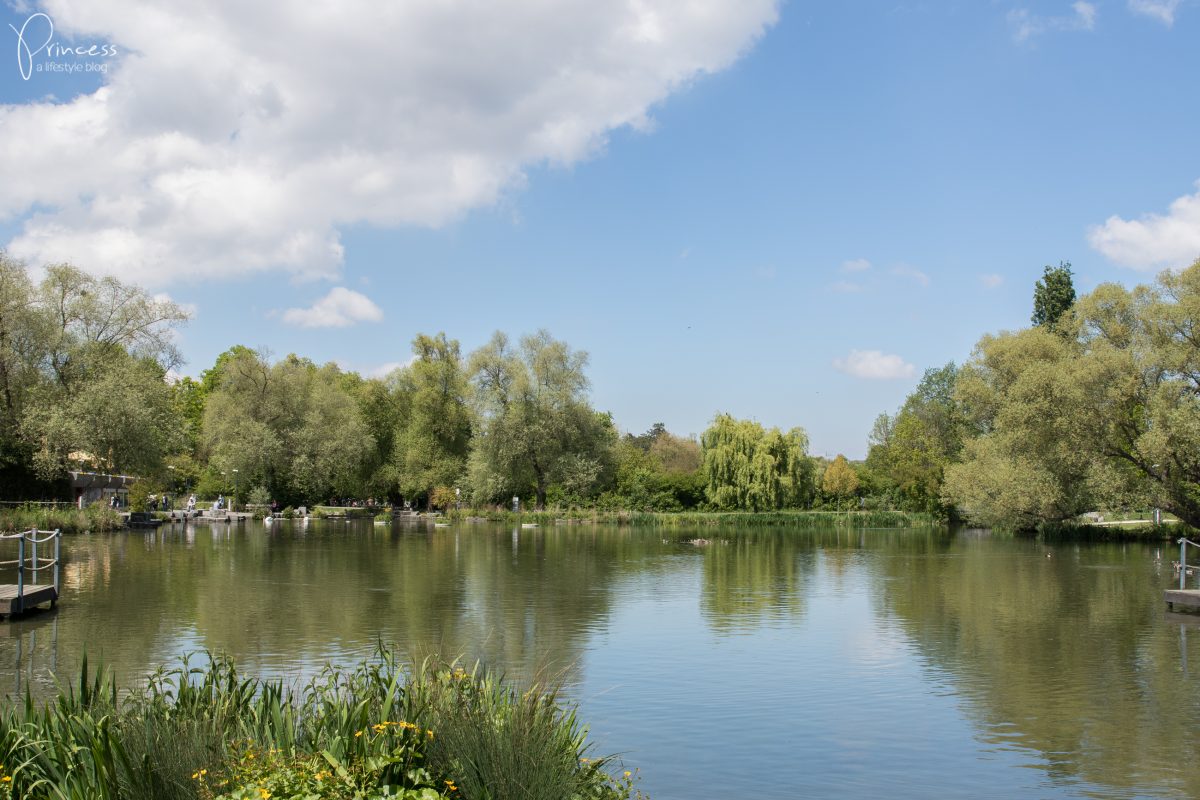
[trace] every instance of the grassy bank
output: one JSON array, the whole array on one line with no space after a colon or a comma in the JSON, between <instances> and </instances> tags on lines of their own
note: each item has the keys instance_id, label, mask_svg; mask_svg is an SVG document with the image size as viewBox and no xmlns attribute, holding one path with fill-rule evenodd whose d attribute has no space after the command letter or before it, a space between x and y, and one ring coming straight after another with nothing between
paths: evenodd
<instances>
[{"instance_id":1,"label":"grassy bank","mask_svg":"<svg viewBox=\"0 0 1200 800\"><path fill-rule=\"evenodd\" d=\"M576 510L514 513L506 510L474 509L448 512L447 518L455 521L482 520L510 525L533 523L543 526L578 523L670 527L702 527L706 526L824 528L841 526L859 528L899 528L926 527L939 524L933 515L898 511L856 511L843 513L824 511L736 512L649 512Z\"/></svg>"},{"instance_id":2,"label":"grassy bank","mask_svg":"<svg viewBox=\"0 0 1200 800\"><path fill-rule=\"evenodd\" d=\"M1120 541L1175 542L1181 535L1196 540L1198 531L1181 522L1157 525L1150 521L1137 520L1126 524L1099 524L1083 522L1072 522L1045 525L1034 533L1045 540Z\"/></svg>"},{"instance_id":3,"label":"grassy bank","mask_svg":"<svg viewBox=\"0 0 1200 800\"><path fill-rule=\"evenodd\" d=\"M114 530L124 527L120 513L98 503L81 509L71 505L46 506L32 504L20 506L7 506L0 509L0 531L7 532L37 528L43 530L59 529L64 533L101 532Z\"/></svg>"},{"instance_id":4,"label":"grassy bank","mask_svg":"<svg viewBox=\"0 0 1200 800\"><path fill-rule=\"evenodd\" d=\"M228 658L204 658L204 665L182 664L153 674L145 687L122 694L105 672L89 676L85 660L77 685L62 689L57 699L38 707L29 700L0 710L0 797L146 800L311 800L401 798L408 800L477 800L521 797L533 800L618 800L639 796L628 772L612 778L610 757L590 758L585 730L554 690L535 686L523 691L488 673L430 661L408 668L383 650L376 657L350 670L328 668L302 690L245 677Z\"/></svg>"}]
</instances>

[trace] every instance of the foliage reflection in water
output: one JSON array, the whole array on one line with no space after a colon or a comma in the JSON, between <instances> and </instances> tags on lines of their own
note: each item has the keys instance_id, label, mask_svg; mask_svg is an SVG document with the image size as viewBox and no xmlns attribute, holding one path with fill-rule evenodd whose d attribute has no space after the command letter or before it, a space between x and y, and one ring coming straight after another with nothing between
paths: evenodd
<instances>
[{"instance_id":1,"label":"foliage reflection in water","mask_svg":"<svg viewBox=\"0 0 1200 800\"><path fill-rule=\"evenodd\" d=\"M679 530L575 527L526 530L466 525L437 530L332 522L273 526L164 528L147 533L69 538L60 611L9 623L0 634L0 680L8 693L50 691L53 671L69 674L85 649L129 681L180 653L205 648L228 652L254 675L302 680L330 660L347 663L367 656L381 638L417 655L433 651L476 659L520 678L551 672L563 676L601 750L623 753L654 798L755 796L1036 797L1200 797L1200 779L1191 767L1200 755L1200 631L1191 618L1165 615L1160 591L1172 581L1169 552L1144 544L1049 545L970 532L900 531Z\"/></svg>"}]
</instances>

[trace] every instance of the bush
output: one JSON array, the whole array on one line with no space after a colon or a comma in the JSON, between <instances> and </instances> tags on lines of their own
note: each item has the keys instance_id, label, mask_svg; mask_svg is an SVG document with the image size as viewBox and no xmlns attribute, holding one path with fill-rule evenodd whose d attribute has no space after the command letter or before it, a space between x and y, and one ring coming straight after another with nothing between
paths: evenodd
<instances>
[{"instance_id":1,"label":"bush","mask_svg":"<svg viewBox=\"0 0 1200 800\"><path fill-rule=\"evenodd\" d=\"M128 491L128 502L130 511L145 512L149 510L148 503L150 495L161 495L162 489L159 483L150 479L139 479L132 484Z\"/></svg>"},{"instance_id":2,"label":"bush","mask_svg":"<svg viewBox=\"0 0 1200 800\"><path fill-rule=\"evenodd\" d=\"M254 486L247 495L247 504L269 508L271 504L272 498L270 493L265 487L259 486Z\"/></svg>"}]
</instances>

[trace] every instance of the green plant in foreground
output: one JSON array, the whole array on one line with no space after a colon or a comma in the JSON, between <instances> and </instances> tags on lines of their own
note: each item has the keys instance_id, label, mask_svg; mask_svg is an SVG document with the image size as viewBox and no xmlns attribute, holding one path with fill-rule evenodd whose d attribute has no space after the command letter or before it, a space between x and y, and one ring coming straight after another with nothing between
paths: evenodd
<instances>
[{"instance_id":1,"label":"green plant in foreground","mask_svg":"<svg viewBox=\"0 0 1200 800\"><path fill-rule=\"evenodd\" d=\"M586 733L571 707L560 704L556 690L533 686L522 690L485 671L472 671L430 660L409 668L382 646L376 656L350 669L329 666L302 688L242 676L230 658L205 652L198 667L191 656L149 675L143 686L121 694L108 671L90 673L85 657L77 686L62 686L56 698L39 707L28 695L22 703L0 707L0 796L60 800L263 800L289 798L296 800L403 798L411 800L618 800L637 796L630 772L615 780L606 772L612 758L589 759Z\"/></svg>"}]
</instances>

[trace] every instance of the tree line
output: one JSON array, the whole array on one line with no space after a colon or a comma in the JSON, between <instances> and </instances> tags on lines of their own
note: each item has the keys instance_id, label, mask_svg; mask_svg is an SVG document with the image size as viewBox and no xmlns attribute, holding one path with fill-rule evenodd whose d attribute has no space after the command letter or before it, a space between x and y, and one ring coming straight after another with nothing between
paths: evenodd
<instances>
[{"instance_id":1,"label":"tree line","mask_svg":"<svg viewBox=\"0 0 1200 800\"><path fill-rule=\"evenodd\" d=\"M664 511L692 509L751 510L844 506L858 486L843 456L830 466L808 454L808 437L799 426L785 432L720 413L700 437L674 435L659 422L643 434L619 433L612 416L590 405L586 354L540 330L515 340L501 332L469 355L445 333L415 337L410 363L382 378L371 378L292 354L274 361L268 353L236 344L196 378L176 377L175 331L189 319L184 308L113 278L95 278L67 264L51 265L36 283L23 264L0 254L0 491L12 500L67 494L61 481L73 468L141 477L144 491L193 491L205 498L236 490L241 500L299 506L349 498L437 507L501 504L518 495L526 505Z\"/></svg>"},{"instance_id":2,"label":"tree line","mask_svg":"<svg viewBox=\"0 0 1200 800\"><path fill-rule=\"evenodd\" d=\"M658 423L642 434L620 433L611 415L590 405L586 354L540 330L515 340L501 332L469 355L445 333L415 337L409 364L382 378L371 378L292 354L279 359L237 344L195 378L173 376L181 361L173 337L189 316L182 307L112 278L94 278L69 265L49 265L37 283L21 263L0 255L0 493L13 500L66 494L61 481L71 468L137 475L161 491L195 490L202 498L237 490L242 501L299 505L348 498L443 508L505 504L518 495L525 505L649 511L891 508L1009 528L1033 528L1094 511L1162 508L1200 527L1200 263L1132 289L1108 283L1077 299L1069 263L1047 268L1035 287L1031 327L983 336L966 362L929 369L899 409L875 420L865 461L813 457L803 428L778 429L719 413L699 437L676 435Z\"/></svg>"},{"instance_id":3,"label":"tree line","mask_svg":"<svg viewBox=\"0 0 1200 800\"><path fill-rule=\"evenodd\" d=\"M876 492L890 496L902 507L921 508L991 526L1025 530L1070 520L1090 511L1132 511L1160 507L1192 526L1200 526L1200 263L1186 269L1161 273L1153 283L1129 289L1110 282L1077 299L1069 263L1047 268L1035 288L1031 327L983 336L965 364L929 370L896 415L882 415L875 424L864 471Z\"/></svg>"}]
</instances>

